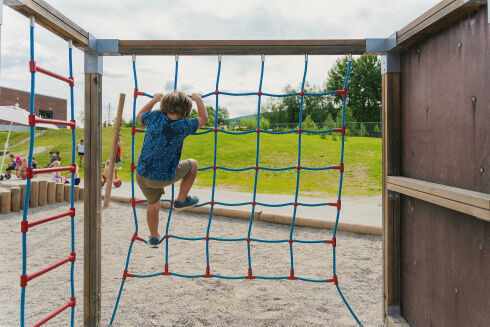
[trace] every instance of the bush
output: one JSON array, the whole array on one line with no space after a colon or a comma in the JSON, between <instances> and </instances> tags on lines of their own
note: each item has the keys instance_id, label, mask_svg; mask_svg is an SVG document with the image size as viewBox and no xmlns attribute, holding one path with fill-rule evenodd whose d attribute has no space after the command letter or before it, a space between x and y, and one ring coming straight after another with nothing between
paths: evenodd
<instances>
[{"instance_id":1,"label":"bush","mask_svg":"<svg viewBox=\"0 0 490 327\"><path fill-rule=\"evenodd\" d=\"M310 116L309 114L304 120L302 124L302 128L306 130L308 130L317 131L318 129L315 123Z\"/></svg>"}]
</instances>

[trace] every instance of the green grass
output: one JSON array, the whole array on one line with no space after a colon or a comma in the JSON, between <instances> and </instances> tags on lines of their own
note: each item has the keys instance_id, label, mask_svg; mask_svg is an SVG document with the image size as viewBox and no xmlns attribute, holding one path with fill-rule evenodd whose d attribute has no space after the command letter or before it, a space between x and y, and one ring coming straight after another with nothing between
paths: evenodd
<instances>
[{"instance_id":1,"label":"green grass","mask_svg":"<svg viewBox=\"0 0 490 327\"><path fill-rule=\"evenodd\" d=\"M343 188L343 195L376 195L381 193L381 138L346 137L345 146L345 168ZM219 166L238 168L249 166L255 166L256 134L238 135L231 135L219 133L218 138L217 157ZM298 134L274 135L262 133L260 137L260 151L259 166L276 167L297 166ZM302 135L301 165L315 167L337 165L340 160L341 137L334 138L328 135L324 140L317 135ZM49 130L36 137L35 148L44 151L35 155L41 168L49 161L48 151L60 151L64 165L69 164L71 157L71 143L70 130ZM300 194L314 196L331 196L337 193L339 178L338 170L318 171L301 170L300 187ZM257 191L261 193L294 194L296 183L296 170L276 172L259 170ZM188 137L185 141L182 158L195 158L201 167L213 165L214 132L203 135ZM253 192L255 171L233 172L217 170L217 187L227 189L248 192ZM129 127L121 130L123 170L118 171L118 177L124 181L130 180L131 145L131 133ZM16 147L15 145L28 137L28 133L24 132L11 133L10 144L15 146L10 149L15 155L27 156L28 141ZM102 128L102 158L104 162L109 156L113 132L113 128ZM198 173L196 184L203 187L212 186L212 169ZM135 142L137 151L136 159L142 146L144 134L137 134ZM77 129L77 141L83 138L83 129ZM7 133L0 133L0 147L5 141ZM83 177L83 166L80 172Z\"/></svg>"}]
</instances>

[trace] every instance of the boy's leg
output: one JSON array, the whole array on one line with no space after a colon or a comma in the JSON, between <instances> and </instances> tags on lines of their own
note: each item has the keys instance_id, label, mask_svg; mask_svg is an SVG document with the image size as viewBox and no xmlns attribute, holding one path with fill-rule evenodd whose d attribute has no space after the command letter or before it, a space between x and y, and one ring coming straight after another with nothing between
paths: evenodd
<instances>
[{"instance_id":1,"label":"boy's leg","mask_svg":"<svg viewBox=\"0 0 490 327\"><path fill-rule=\"evenodd\" d=\"M179 193L175 201L184 201L189 192L192 187L196 177L198 170L198 166L197 162L193 159L188 159L191 164L191 169L189 173L183 178L182 179L180 185Z\"/></svg>"},{"instance_id":2,"label":"boy's leg","mask_svg":"<svg viewBox=\"0 0 490 327\"><path fill-rule=\"evenodd\" d=\"M150 237L155 238L159 238L158 227L159 223L159 219L160 201L157 202L153 204L148 204L147 209L147 218L148 226L150 233Z\"/></svg>"}]
</instances>

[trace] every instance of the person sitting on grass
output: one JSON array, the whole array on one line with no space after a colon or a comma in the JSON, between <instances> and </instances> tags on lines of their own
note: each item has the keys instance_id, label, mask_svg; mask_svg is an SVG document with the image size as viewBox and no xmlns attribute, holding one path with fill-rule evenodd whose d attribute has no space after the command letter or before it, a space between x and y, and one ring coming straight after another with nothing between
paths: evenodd
<instances>
[{"instance_id":1,"label":"person sitting on grass","mask_svg":"<svg viewBox=\"0 0 490 327\"><path fill-rule=\"evenodd\" d=\"M6 169L6 175L9 175L11 170L16 170L17 165L16 164L15 156L14 154L10 154L9 156L10 160L10 163L8 163L8 167Z\"/></svg>"},{"instance_id":2,"label":"person sitting on grass","mask_svg":"<svg viewBox=\"0 0 490 327\"><path fill-rule=\"evenodd\" d=\"M32 160L32 167L33 169L37 169L37 164L38 164L36 159L33 155Z\"/></svg>"},{"instance_id":3,"label":"person sitting on grass","mask_svg":"<svg viewBox=\"0 0 490 327\"><path fill-rule=\"evenodd\" d=\"M196 177L198 169L198 164L193 158L180 161L184 139L189 135L194 134L196 130L206 124L208 117L202 98L199 94L192 94L192 100L196 102L199 118L187 119L192 109L192 102L184 92L178 92L174 91L165 95L158 93L139 111L136 118L141 123L147 127L141 152L138 161L136 172L136 180L148 203L147 210L147 221L150 234L147 244L153 248L158 248L160 237L158 232L160 200L165 187L181 180L179 193L174 202L174 209L179 211L197 205L199 201L198 197L188 195ZM151 111L156 103L160 103L160 110Z\"/></svg>"},{"instance_id":4,"label":"person sitting on grass","mask_svg":"<svg viewBox=\"0 0 490 327\"><path fill-rule=\"evenodd\" d=\"M62 179L59 171L55 171L57 172L52 172L52 176L51 180L57 182L57 183L61 183L62 181ZM60 167L61 163L60 161L54 161L53 164L53 168Z\"/></svg>"},{"instance_id":5,"label":"person sitting on grass","mask_svg":"<svg viewBox=\"0 0 490 327\"><path fill-rule=\"evenodd\" d=\"M51 168L53 165L54 161L56 161L56 158L54 153L53 152L49 152L50 160L50 162L43 168Z\"/></svg>"}]
</instances>

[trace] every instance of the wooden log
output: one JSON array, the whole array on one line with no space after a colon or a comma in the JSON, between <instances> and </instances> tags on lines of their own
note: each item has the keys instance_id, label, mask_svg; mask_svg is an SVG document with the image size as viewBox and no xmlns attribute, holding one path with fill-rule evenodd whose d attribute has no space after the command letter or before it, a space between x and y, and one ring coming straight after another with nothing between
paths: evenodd
<instances>
[{"instance_id":1,"label":"wooden log","mask_svg":"<svg viewBox=\"0 0 490 327\"><path fill-rule=\"evenodd\" d=\"M80 188L77 184L74 188L74 201L78 201L79 200Z\"/></svg>"},{"instance_id":2,"label":"wooden log","mask_svg":"<svg viewBox=\"0 0 490 327\"><path fill-rule=\"evenodd\" d=\"M63 202L64 200L64 184L60 183L56 183L56 202Z\"/></svg>"},{"instance_id":3,"label":"wooden log","mask_svg":"<svg viewBox=\"0 0 490 327\"><path fill-rule=\"evenodd\" d=\"M11 212L11 194L10 190L9 190L4 189L0 190L0 212L3 214L7 214Z\"/></svg>"},{"instance_id":4,"label":"wooden log","mask_svg":"<svg viewBox=\"0 0 490 327\"><path fill-rule=\"evenodd\" d=\"M47 187L48 181L44 180L40 180L39 183L39 194L38 201L39 206L43 206L47 204Z\"/></svg>"},{"instance_id":5,"label":"wooden log","mask_svg":"<svg viewBox=\"0 0 490 327\"><path fill-rule=\"evenodd\" d=\"M71 184L64 184L64 201L66 202L70 202L71 200Z\"/></svg>"},{"instance_id":6,"label":"wooden log","mask_svg":"<svg viewBox=\"0 0 490 327\"><path fill-rule=\"evenodd\" d=\"M23 209L24 207L25 198L26 188L26 184L20 184L19 186L21 190L20 197L20 209Z\"/></svg>"},{"instance_id":7,"label":"wooden log","mask_svg":"<svg viewBox=\"0 0 490 327\"><path fill-rule=\"evenodd\" d=\"M116 119L114 126L114 130L111 150L110 157L109 172L107 178L107 182L105 187L104 206L105 207L109 206L112 187L112 183L113 179L115 162L117 153L117 145L119 136L122 117L123 112L124 108L125 94L121 93L119 97L119 101L117 114Z\"/></svg>"},{"instance_id":8,"label":"wooden log","mask_svg":"<svg viewBox=\"0 0 490 327\"><path fill-rule=\"evenodd\" d=\"M52 204L56 203L56 182L54 181L49 181L47 184L47 202L48 204Z\"/></svg>"},{"instance_id":9,"label":"wooden log","mask_svg":"<svg viewBox=\"0 0 490 327\"><path fill-rule=\"evenodd\" d=\"M83 187L79 187L79 195L78 197L79 201L84 201L84 189Z\"/></svg>"},{"instance_id":10,"label":"wooden log","mask_svg":"<svg viewBox=\"0 0 490 327\"><path fill-rule=\"evenodd\" d=\"M29 199L29 207L34 208L38 207L39 201L39 181L35 180L31 180L30 194Z\"/></svg>"},{"instance_id":11,"label":"wooden log","mask_svg":"<svg viewBox=\"0 0 490 327\"><path fill-rule=\"evenodd\" d=\"M21 189L20 187L12 187L11 189L10 187L11 197L11 211L18 212L20 209Z\"/></svg>"}]
</instances>

